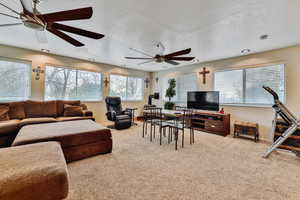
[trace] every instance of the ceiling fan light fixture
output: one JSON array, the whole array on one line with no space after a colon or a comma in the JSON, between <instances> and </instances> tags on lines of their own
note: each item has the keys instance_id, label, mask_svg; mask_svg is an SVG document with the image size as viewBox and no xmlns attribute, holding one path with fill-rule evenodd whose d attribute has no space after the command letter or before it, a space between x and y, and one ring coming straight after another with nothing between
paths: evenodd
<instances>
[{"instance_id":1,"label":"ceiling fan light fixture","mask_svg":"<svg viewBox=\"0 0 300 200\"><path fill-rule=\"evenodd\" d=\"M269 35L265 34L263 35L261 35L260 38L261 40L265 40L269 38Z\"/></svg>"},{"instance_id":2,"label":"ceiling fan light fixture","mask_svg":"<svg viewBox=\"0 0 300 200\"><path fill-rule=\"evenodd\" d=\"M243 49L241 52L241 54L247 54L251 52L251 50L249 49Z\"/></svg>"},{"instance_id":3,"label":"ceiling fan light fixture","mask_svg":"<svg viewBox=\"0 0 300 200\"><path fill-rule=\"evenodd\" d=\"M41 49L42 52L46 53L50 53L50 50L46 49Z\"/></svg>"},{"instance_id":4,"label":"ceiling fan light fixture","mask_svg":"<svg viewBox=\"0 0 300 200\"><path fill-rule=\"evenodd\" d=\"M44 25L42 25L33 21L25 21L23 22L26 27L39 31L44 31L45 29Z\"/></svg>"}]
</instances>

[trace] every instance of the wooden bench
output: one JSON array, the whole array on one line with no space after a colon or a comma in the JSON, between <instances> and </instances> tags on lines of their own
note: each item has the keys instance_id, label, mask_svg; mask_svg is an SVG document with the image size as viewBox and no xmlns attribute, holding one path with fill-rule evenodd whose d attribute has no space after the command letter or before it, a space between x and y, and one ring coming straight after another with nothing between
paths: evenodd
<instances>
[{"instance_id":1,"label":"wooden bench","mask_svg":"<svg viewBox=\"0 0 300 200\"><path fill-rule=\"evenodd\" d=\"M258 127L258 123L245 122L239 121L235 121L234 124L234 137L239 137L241 135L249 137L253 136L254 141L257 142L259 141L259 134Z\"/></svg>"}]
</instances>

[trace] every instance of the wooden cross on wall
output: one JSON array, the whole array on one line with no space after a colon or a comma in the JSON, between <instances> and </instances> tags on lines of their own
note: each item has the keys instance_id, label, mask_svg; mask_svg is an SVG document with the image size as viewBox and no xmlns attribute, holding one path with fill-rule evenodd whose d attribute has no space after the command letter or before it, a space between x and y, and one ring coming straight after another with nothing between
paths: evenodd
<instances>
[{"instance_id":1,"label":"wooden cross on wall","mask_svg":"<svg viewBox=\"0 0 300 200\"><path fill-rule=\"evenodd\" d=\"M203 84L206 84L206 74L209 74L211 72L208 70L206 70L206 67L203 67L203 71L198 73L203 76L202 81L203 79Z\"/></svg>"},{"instance_id":2,"label":"wooden cross on wall","mask_svg":"<svg viewBox=\"0 0 300 200\"><path fill-rule=\"evenodd\" d=\"M35 74L36 72L35 80L40 80L40 74L43 74L44 73L44 69L43 71L39 65L38 67L32 70Z\"/></svg>"},{"instance_id":3,"label":"wooden cross on wall","mask_svg":"<svg viewBox=\"0 0 300 200\"><path fill-rule=\"evenodd\" d=\"M149 78L146 78L145 82L146 86L147 89L149 86L150 81Z\"/></svg>"},{"instance_id":4,"label":"wooden cross on wall","mask_svg":"<svg viewBox=\"0 0 300 200\"><path fill-rule=\"evenodd\" d=\"M109 81L107 77L106 77L104 81L105 87L107 87L109 83Z\"/></svg>"}]
</instances>

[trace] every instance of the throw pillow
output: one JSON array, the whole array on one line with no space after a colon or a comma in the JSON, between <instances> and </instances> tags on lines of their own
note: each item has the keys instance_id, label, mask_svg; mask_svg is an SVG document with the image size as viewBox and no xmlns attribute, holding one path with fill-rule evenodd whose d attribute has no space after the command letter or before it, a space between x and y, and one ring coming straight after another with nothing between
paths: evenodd
<instances>
[{"instance_id":1,"label":"throw pillow","mask_svg":"<svg viewBox=\"0 0 300 200\"><path fill-rule=\"evenodd\" d=\"M9 110L9 106L4 105L0 105L0 121L5 121L9 120L9 115L8 114Z\"/></svg>"},{"instance_id":2,"label":"throw pillow","mask_svg":"<svg viewBox=\"0 0 300 200\"><path fill-rule=\"evenodd\" d=\"M83 116L83 110L81 106L77 106L65 104L64 107L64 116L67 117Z\"/></svg>"}]
</instances>

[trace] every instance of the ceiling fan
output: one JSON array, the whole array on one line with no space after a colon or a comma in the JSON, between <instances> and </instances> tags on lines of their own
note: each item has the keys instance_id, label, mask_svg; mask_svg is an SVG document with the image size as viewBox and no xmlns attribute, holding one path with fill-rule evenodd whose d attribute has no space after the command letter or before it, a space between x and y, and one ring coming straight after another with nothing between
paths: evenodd
<instances>
[{"instance_id":1,"label":"ceiling fan","mask_svg":"<svg viewBox=\"0 0 300 200\"><path fill-rule=\"evenodd\" d=\"M0 5L6 8L17 15L13 15L4 13L0 13L1 15L21 20L23 21L20 23L4 24L0 25L0 27L5 27L23 25L34 30L39 31L44 31L46 30L62 39L75 46L78 47L84 46L84 44L64 33L67 32L90 38L95 39L101 39L105 35L97 33L69 26L55 22L64 21L70 21L77 20L88 19L92 17L93 11L92 7L88 7L58 12L45 14L41 14L37 9L37 6L40 2L40 0L19 0L23 8L23 12L18 12L11 8L0 2Z\"/></svg>"},{"instance_id":2,"label":"ceiling fan","mask_svg":"<svg viewBox=\"0 0 300 200\"><path fill-rule=\"evenodd\" d=\"M142 60L147 60L146 62L140 63L139 64L139 65L148 63L153 62L160 63L165 62L169 64L176 65L177 65L181 64L175 61L190 61L194 59L196 57L182 57L182 55L185 55L190 53L191 52L191 48L190 48L183 50L172 53L166 55L162 55L158 54L154 56L152 56L148 54L141 51L136 50L134 49L130 49L149 57L125 57L125 59Z\"/></svg>"}]
</instances>

